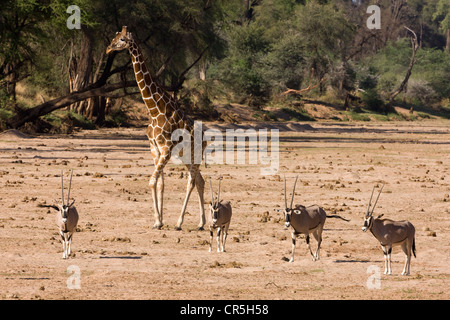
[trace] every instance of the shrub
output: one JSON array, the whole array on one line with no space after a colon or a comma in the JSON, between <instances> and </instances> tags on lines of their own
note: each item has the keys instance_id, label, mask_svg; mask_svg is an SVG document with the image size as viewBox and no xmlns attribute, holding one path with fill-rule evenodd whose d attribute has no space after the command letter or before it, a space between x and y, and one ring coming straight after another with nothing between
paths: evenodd
<instances>
[{"instance_id":1,"label":"shrub","mask_svg":"<svg viewBox=\"0 0 450 320\"><path fill-rule=\"evenodd\" d=\"M419 80L409 79L407 91L405 94L406 97L419 100L424 104L430 103L436 100L438 96L434 89L430 85L427 81L423 80Z\"/></svg>"},{"instance_id":2,"label":"shrub","mask_svg":"<svg viewBox=\"0 0 450 320\"><path fill-rule=\"evenodd\" d=\"M378 93L375 89L369 89L364 92L363 91L362 98L363 104L369 109L373 111L380 112L384 112L385 110L385 106L383 101Z\"/></svg>"}]
</instances>

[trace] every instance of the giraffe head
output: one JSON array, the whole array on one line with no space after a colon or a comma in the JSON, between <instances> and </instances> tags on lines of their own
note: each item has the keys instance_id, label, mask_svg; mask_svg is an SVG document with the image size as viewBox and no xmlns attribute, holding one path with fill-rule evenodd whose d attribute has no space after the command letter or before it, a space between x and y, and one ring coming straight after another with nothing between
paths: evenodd
<instances>
[{"instance_id":1,"label":"giraffe head","mask_svg":"<svg viewBox=\"0 0 450 320\"><path fill-rule=\"evenodd\" d=\"M130 44L130 40L132 40L132 36L131 33L127 32L127 27L123 26L121 32L117 32L115 37L107 48L106 50L106 54L108 54L113 51L120 51L129 48Z\"/></svg>"}]
</instances>

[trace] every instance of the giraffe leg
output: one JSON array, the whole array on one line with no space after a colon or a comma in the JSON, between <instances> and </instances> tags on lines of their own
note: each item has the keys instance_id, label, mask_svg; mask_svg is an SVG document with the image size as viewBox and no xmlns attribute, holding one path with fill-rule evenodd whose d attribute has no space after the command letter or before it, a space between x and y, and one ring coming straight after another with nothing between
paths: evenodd
<instances>
[{"instance_id":1,"label":"giraffe leg","mask_svg":"<svg viewBox=\"0 0 450 320\"><path fill-rule=\"evenodd\" d=\"M160 220L162 223L163 219L163 204L164 184L164 172L161 172L160 176L157 183L157 201L159 213Z\"/></svg>"},{"instance_id":2,"label":"giraffe leg","mask_svg":"<svg viewBox=\"0 0 450 320\"><path fill-rule=\"evenodd\" d=\"M150 185L153 200L154 208L154 214L155 222L153 226L154 229L159 229L163 226L160 215L159 210L158 204L157 187L157 182L159 177L159 173L156 169L151 177L149 183L149 187Z\"/></svg>"},{"instance_id":3,"label":"giraffe leg","mask_svg":"<svg viewBox=\"0 0 450 320\"><path fill-rule=\"evenodd\" d=\"M149 186L150 186L153 199L154 207L155 225L154 223L153 228L159 229L163 226L162 217L162 204L164 184L162 181L163 170L167 162L170 157L170 151L164 149L164 150L160 155L157 161L153 160L156 162L155 169L150 179ZM152 153L158 154L154 152L152 147ZM161 203L158 203L158 199L159 199Z\"/></svg>"},{"instance_id":4,"label":"giraffe leg","mask_svg":"<svg viewBox=\"0 0 450 320\"><path fill-rule=\"evenodd\" d=\"M204 230L205 221L204 200L204 188L205 182L199 170L198 169L195 180L195 184L198 194L199 203L200 215L200 219L198 227L198 230Z\"/></svg>"},{"instance_id":5,"label":"giraffe leg","mask_svg":"<svg viewBox=\"0 0 450 320\"><path fill-rule=\"evenodd\" d=\"M176 226L175 229L177 230L181 230L181 226L184 220L184 216L189 199L192 192L195 186L195 179L197 172L193 167L195 166L190 165L189 168L189 173L187 187L185 199L183 204L181 213Z\"/></svg>"},{"instance_id":6,"label":"giraffe leg","mask_svg":"<svg viewBox=\"0 0 450 320\"><path fill-rule=\"evenodd\" d=\"M154 163L155 169L150 179L149 184L151 190L154 206L154 211L155 223L152 228L155 228L160 229L162 226L161 220L159 212L158 202L157 191L157 168L160 156L160 153L157 147L157 146L150 142L150 146L153 159Z\"/></svg>"}]
</instances>

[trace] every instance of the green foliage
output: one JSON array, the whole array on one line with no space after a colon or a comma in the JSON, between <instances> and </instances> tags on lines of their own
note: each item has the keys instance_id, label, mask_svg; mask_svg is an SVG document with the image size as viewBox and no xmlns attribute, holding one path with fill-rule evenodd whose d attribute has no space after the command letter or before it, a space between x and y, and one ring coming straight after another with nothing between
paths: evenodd
<instances>
[{"instance_id":1,"label":"green foliage","mask_svg":"<svg viewBox=\"0 0 450 320\"><path fill-rule=\"evenodd\" d=\"M433 15L433 20L439 22L439 27L441 28L439 29L446 33L449 28L450 30L450 2L447 0L439 0L436 6L436 10Z\"/></svg>"},{"instance_id":2,"label":"green foliage","mask_svg":"<svg viewBox=\"0 0 450 320\"><path fill-rule=\"evenodd\" d=\"M268 95L269 85L260 72L264 55L268 52L269 47L269 43L264 37L264 29L256 24L251 24L245 27L235 26L231 27L228 31L229 39L229 47L227 56L221 63L217 74L211 76L220 78L232 89L239 99L244 99L248 96L259 97L264 97Z\"/></svg>"},{"instance_id":3,"label":"green foliage","mask_svg":"<svg viewBox=\"0 0 450 320\"><path fill-rule=\"evenodd\" d=\"M95 127L94 123L92 121L85 118L81 115L73 112L68 112L66 116L63 120L72 122L74 127L79 127L83 129L93 130Z\"/></svg>"},{"instance_id":4,"label":"green foliage","mask_svg":"<svg viewBox=\"0 0 450 320\"><path fill-rule=\"evenodd\" d=\"M371 120L370 117L364 114L356 112L351 111L347 113L351 118L354 121L369 121Z\"/></svg>"},{"instance_id":5,"label":"green foliage","mask_svg":"<svg viewBox=\"0 0 450 320\"><path fill-rule=\"evenodd\" d=\"M384 112L384 103L377 91L374 89L368 89L363 92L362 97L363 104L369 109L373 111L380 112Z\"/></svg>"},{"instance_id":6,"label":"green foliage","mask_svg":"<svg viewBox=\"0 0 450 320\"><path fill-rule=\"evenodd\" d=\"M246 1L238 0L199 1L195 0L97 0L3 0L0 11L0 116L3 120L14 114L14 105L24 101L15 101L10 84L20 80L25 84L29 93L25 105L31 104L36 94L55 97L67 94L69 90L69 63L80 63L83 57L82 46L88 36L92 41L92 49L90 81L101 74L106 62L105 49L112 37L125 24L140 45L148 67L153 74L162 69L158 81L166 87L175 86L181 82L185 84L177 93L190 109L212 114L214 98L221 96L258 107L275 100L286 88L299 89L318 83L321 78L328 79L315 89L305 93L333 104L339 103L348 92L355 94L356 89L366 90L362 95L364 107L371 110L384 112L384 104L403 79L410 60L411 46L408 33L402 28L405 24L417 31L421 46L406 90L398 98L423 106L445 104L450 96L450 52L444 50L446 33L450 26L449 0L406 1L395 21L390 21L387 14L382 30L370 33L365 26L367 1L289 0L267 0L249 1L250 8L243 7ZM123 67L124 72L118 72L107 81L130 80L134 78L127 53L118 53L114 59L113 71ZM69 30L66 26L68 5L80 6L82 30ZM203 54L201 61L205 67L207 80L199 80L197 67L185 72ZM291 113L291 119L305 120L304 113L288 107L284 112ZM119 112L107 119L117 124L123 124L125 115ZM380 5L386 14L391 10L392 1L381 0ZM66 122L78 121L75 116L68 116Z\"/></svg>"},{"instance_id":7,"label":"green foliage","mask_svg":"<svg viewBox=\"0 0 450 320\"><path fill-rule=\"evenodd\" d=\"M366 79L360 83L360 87L375 88L386 98L392 91L396 89L404 78L411 56L411 43L406 39L402 39L396 42L389 42L386 47L375 55L362 61L361 63L369 66L371 72L367 72L367 68L359 70ZM424 103L428 103L433 102L436 98L442 99L450 96L450 54L447 52L430 48L422 48L417 51L416 56L416 62L412 71L407 90L407 96L410 86L416 92L408 95L416 95L427 93L419 99ZM376 82L369 79L377 78L376 87L372 85ZM421 84L421 89L417 84Z\"/></svg>"},{"instance_id":8,"label":"green foliage","mask_svg":"<svg viewBox=\"0 0 450 320\"><path fill-rule=\"evenodd\" d=\"M274 90L282 90L286 88L299 88L304 80L306 69L306 61L303 53L304 49L298 32L290 32L280 39L280 41L273 43L271 52L270 50L265 61L269 67L266 68L265 75L268 79Z\"/></svg>"},{"instance_id":9,"label":"green foliage","mask_svg":"<svg viewBox=\"0 0 450 320\"><path fill-rule=\"evenodd\" d=\"M240 98L248 96L266 98L272 94L276 94L287 87L297 89L307 80L318 81L328 73L335 68L342 68L342 64L336 63L346 54L347 46L352 39L353 27L342 12L331 3L314 1L301 1L285 0L281 1L267 0L262 2L256 9L255 20L243 25L234 25L226 30L229 41L229 48L225 59L221 61L220 68L222 72L211 75L224 81ZM341 72L344 78L350 75L351 69L337 70L336 74Z\"/></svg>"}]
</instances>

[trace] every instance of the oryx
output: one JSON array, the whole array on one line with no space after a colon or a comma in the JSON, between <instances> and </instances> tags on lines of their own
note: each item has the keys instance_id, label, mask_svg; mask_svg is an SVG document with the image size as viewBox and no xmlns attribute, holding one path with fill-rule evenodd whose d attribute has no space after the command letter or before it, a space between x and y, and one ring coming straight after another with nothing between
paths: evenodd
<instances>
[{"instance_id":1,"label":"oryx","mask_svg":"<svg viewBox=\"0 0 450 320\"><path fill-rule=\"evenodd\" d=\"M292 227L291 235L292 239L292 252L290 262L294 262L294 255L296 242L296 238L301 234L305 234L307 245L312 257L313 261L319 260L320 256L319 255L320 247L322 240L322 233L326 218L339 218L346 221L350 221L337 215L327 215L323 208L317 205L313 205L306 207L302 205L298 205L293 209L293 203L298 176L297 175L294 185L290 205L288 206L287 202L286 179L284 177L284 191L285 209L283 210L276 209L276 211L283 211L285 218L285 227L287 228ZM317 249L315 253L312 252L309 241L311 232L317 241Z\"/></svg>"},{"instance_id":2,"label":"oryx","mask_svg":"<svg viewBox=\"0 0 450 320\"><path fill-rule=\"evenodd\" d=\"M70 256L71 252L71 246L72 236L76 229L79 217L76 207L73 205L75 201L74 199L70 204L70 195L71 185L73 170L71 172L69 184L67 203L64 202L63 172L61 170L61 186L62 198L61 196L62 205L57 204L55 205L38 205L41 207L49 207L54 209L58 211L56 218L56 222L62 239L63 249L63 253L62 258L66 259Z\"/></svg>"},{"instance_id":3,"label":"oryx","mask_svg":"<svg viewBox=\"0 0 450 320\"><path fill-rule=\"evenodd\" d=\"M364 224L361 230L365 232L369 230L380 243L384 254L385 262L385 269L384 274L391 274L391 255L392 247L400 245L406 256L405 263L402 275L409 275L410 271L411 251L416 258L415 249L415 228L410 222L405 220L401 221L395 221L388 219L379 219L384 215L382 214L374 218L373 213L384 185L383 185L380 190L376 200L370 212L371 203L375 187L373 188L369 203L364 219Z\"/></svg>"},{"instance_id":4,"label":"oryx","mask_svg":"<svg viewBox=\"0 0 450 320\"><path fill-rule=\"evenodd\" d=\"M210 237L209 252L213 251L212 250L212 245L213 235L214 229L218 228L217 235L217 252L225 252L225 245L228 231L232 215L232 210L231 205L229 201L223 202L220 199L220 195L221 177L219 180L219 184L217 197L218 198L214 199L214 194L212 186L211 177L210 178L211 199L210 208L210 216L211 220L210 227Z\"/></svg>"}]
</instances>

